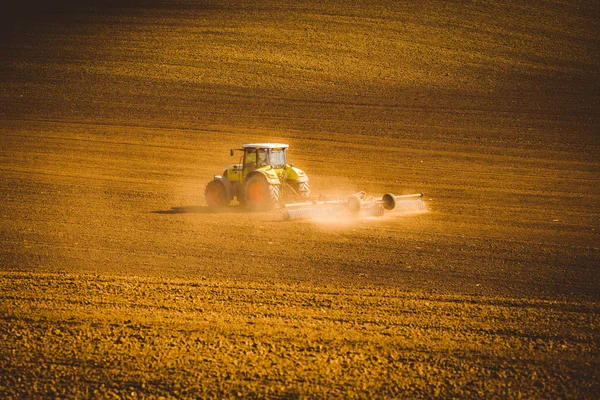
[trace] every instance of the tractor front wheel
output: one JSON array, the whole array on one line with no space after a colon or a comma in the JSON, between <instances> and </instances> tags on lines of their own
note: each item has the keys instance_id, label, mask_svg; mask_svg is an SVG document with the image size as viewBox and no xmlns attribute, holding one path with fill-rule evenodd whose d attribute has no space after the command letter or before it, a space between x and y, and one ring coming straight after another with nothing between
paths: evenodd
<instances>
[{"instance_id":1,"label":"tractor front wheel","mask_svg":"<svg viewBox=\"0 0 600 400\"><path fill-rule=\"evenodd\" d=\"M221 181L215 180L208 183L205 189L205 200L209 207L215 208L224 207L229 204L229 200L227 195L227 191L224 185Z\"/></svg>"},{"instance_id":2,"label":"tractor front wheel","mask_svg":"<svg viewBox=\"0 0 600 400\"><path fill-rule=\"evenodd\" d=\"M252 210L267 210L272 208L280 201L280 192L278 186L269 184L263 176L256 175L250 177L245 184L245 194L244 199L248 208Z\"/></svg>"},{"instance_id":3,"label":"tractor front wheel","mask_svg":"<svg viewBox=\"0 0 600 400\"><path fill-rule=\"evenodd\" d=\"M296 191L301 199L308 199L312 196L311 195L310 187L308 182L302 182L297 184Z\"/></svg>"}]
</instances>

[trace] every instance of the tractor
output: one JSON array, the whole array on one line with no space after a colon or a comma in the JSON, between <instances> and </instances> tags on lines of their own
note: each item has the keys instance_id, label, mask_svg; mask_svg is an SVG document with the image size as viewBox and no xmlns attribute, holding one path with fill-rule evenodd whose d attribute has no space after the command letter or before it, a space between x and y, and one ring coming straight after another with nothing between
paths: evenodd
<instances>
[{"instance_id":1,"label":"tractor","mask_svg":"<svg viewBox=\"0 0 600 400\"><path fill-rule=\"evenodd\" d=\"M302 199L310 199L310 189L307 175L300 169L288 164L286 158L287 144L271 143L260 143L256 144L244 144L241 149L230 149L230 156L234 156L236 151L242 152L238 164L234 164L227 167L222 175L215 175L213 180L206 185L205 192L205 200L209 207L216 208L225 207L235 199L240 204L252 210L269 210L282 203Z\"/></svg>"}]
</instances>

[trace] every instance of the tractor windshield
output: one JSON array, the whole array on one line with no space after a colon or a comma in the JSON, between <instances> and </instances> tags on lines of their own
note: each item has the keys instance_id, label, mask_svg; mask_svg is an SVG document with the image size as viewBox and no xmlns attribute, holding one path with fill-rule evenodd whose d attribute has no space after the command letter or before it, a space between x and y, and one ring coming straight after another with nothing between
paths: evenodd
<instances>
[{"instance_id":1,"label":"tractor windshield","mask_svg":"<svg viewBox=\"0 0 600 400\"><path fill-rule=\"evenodd\" d=\"M244 168L251 169L260 168L260 167L268 165L268 160L267 151L264 149L258 149L248 148L245 150L244 161Z\"/></svg>"},{"instance_id":2,"label":"tractor windshield","mask_svg":"<svg viewBox=\"0 0 600 400\"><path fill-rule=\"evenodd\" d=\"M273 149L270 153L270 163L273 167L277 168L281 168L282 167L286 164L286 160L285 149Z\"/></svg>"},{"instance_id":3,"label":"tractor windshield","mask_svg":"<svg viewBox=\"0 0 600 400\"><path fill-rule=\"evenodd\" d=\"M281 168L285 165L286 161L285 149L278 148L276 149L250 148L246 148L244 156L244 168L251 170L265 166L270 165L276 168Z\"/></svg>"}]
</instances>

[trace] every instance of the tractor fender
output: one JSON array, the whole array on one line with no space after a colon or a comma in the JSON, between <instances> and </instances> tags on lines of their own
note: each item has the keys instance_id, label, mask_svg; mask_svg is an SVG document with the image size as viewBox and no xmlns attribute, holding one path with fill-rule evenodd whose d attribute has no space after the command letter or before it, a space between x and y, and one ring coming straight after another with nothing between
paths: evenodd
<instances>
[{"instance_id":1,"label":"tractor fender","mask_svg":"<svg viewBox=\"0 0 600 400\"><path fill-rule=\"evenodd\" d=\"M227 167L224 171L223 176L228 179L232 182L241 182L242 180L242 172L243 168L242 164L232 164Z\"/></svg>"},{"instance_id":2,"label":"tractor fender","mask_svg":"<svg viewBox=\"0 0 600 400\"><path fill-rule=\"evenodd\" d=\"M288 165L287 164L284 168L285 174L286 174L289 181L293 181L297 183L301 183L309 181L308 177L304 171L298 168Z\"/></svg>"},{"instance_id":3,"label":"tractor fender","mask_svg":"<svg viewBox=\"0 0 600 400\"><path fill-rule=\"evenodd\" d=\"M254 176L263 176L269 184L274 185L278 185L281 183L277 175L273 169L271 174L270 171L262 169L258 169L248 174L245 179L247 180Z\"/></svg>"},{"instance_id":4,"label":"tractor fender","mask_svg":"<svg viewBox=\"0 0 600 400\"><path fill-rule=\"evenodd\" d=\"M304 177L298 177L298 178L293 180L294 182L299 183L308 182L308 180L309 180L307 176L302 176Z\"/></svg>"}]
</instances>

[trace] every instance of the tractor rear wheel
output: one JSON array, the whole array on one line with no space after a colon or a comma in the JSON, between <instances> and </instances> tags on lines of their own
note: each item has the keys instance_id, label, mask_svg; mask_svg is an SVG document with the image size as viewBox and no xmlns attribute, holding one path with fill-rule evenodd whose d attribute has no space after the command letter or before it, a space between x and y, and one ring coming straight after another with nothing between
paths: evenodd
<instances>
[{"instance_id":1,"label":"tractor rear wheel","mask_svg":"<svg viewBox=\"0 0 600 400\"><path fill-rule=\"evenodd\" d=\"M244 199L248 208L255 210L267 210L272 208L280 201L280 191L278 186L272 185L261 175L250 176L245 185L245 194Z\"/></svg>"},{"instance_id":2,"label":"tractor rear wheel","mask_svg":"<svg viewBox=\"0 0 600 400\"><path fill-rule=\"evenodd\" d=\"M205 200L208 205L213 208L225 207L229 204L229 200L225 186L221 181L215 180L208 183L205 189Z\"/></svg>"}]
</instances>

